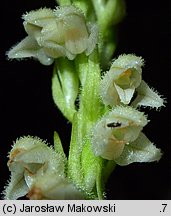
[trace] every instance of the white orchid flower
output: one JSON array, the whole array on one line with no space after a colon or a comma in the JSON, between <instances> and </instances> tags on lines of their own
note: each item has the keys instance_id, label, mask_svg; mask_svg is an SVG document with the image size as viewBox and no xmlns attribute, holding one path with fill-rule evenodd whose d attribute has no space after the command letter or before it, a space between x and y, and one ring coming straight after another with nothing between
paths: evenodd
<instances>
[{"instance_id":1,"label":"white orchid flower","mask_svg":"<svg viewBox=\"0 0 171 216\"><path fill-rule=\"evenodd\" d=\"M153 146L143 135L143 139L140 139L139 137L143 128L148 122L146 117L143 113L138 111L131 107L117 106L111 111L106 115L100 119L94 127L92 131L91 142L93 151L96 156L100 156L105 159L119 161L118 163L122 165L122 158L127 161L127 164L131 162L137 162L143 160L140 156L139 160L137 155L141 156L144 146L144 141L146 145ZM145 161L153 161L153 159L159 159L159 152L155 147L151 147L155 151L153 152L147 151L143 153L147 156ZM129 147L133 146L136 150L130 154ZM138 141L138 149L135 148ZM125 148L127 149L127 153L125 153ZM137 154L136 159L134 153ZM156 153L158 156L154 157ZM126 165L126 162L123 163ZM124 153L124 157L122 156ZM129 162L127 159L129 158ZM130 158L134 158L131 160Z\"/></svg>"},{"instance_id":2,"label":"white orchid flower","mask_svg":"<svg viewBox=\"0 0 171 216\"><path fill-rule=\"evenodd\" d=\"M53 63L54 59L66 56L69 60L73 60L76 56L76 55L84 52L88 55L93 51L97 43L98 33L97 26L93 24L86 23L85 18L81 10L73 6L65 6L63 7L58 7L54 10L49 9L45 8L33 11L23 15L24 23L24 27L28 35L28 36L10 50L7 54L10 59L14 58L19 59L30 57L38 59L41 63L45 65L49 65Z\"/></svg>"}]
</instances>

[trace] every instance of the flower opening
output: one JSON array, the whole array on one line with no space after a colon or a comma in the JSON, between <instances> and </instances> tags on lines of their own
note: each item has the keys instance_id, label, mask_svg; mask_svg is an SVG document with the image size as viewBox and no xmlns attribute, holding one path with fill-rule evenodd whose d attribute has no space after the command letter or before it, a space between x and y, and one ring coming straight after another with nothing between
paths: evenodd
<instances>
[{"instance_id":1,"label":"flower opening","mask_svg":"<svg viewBox=\"0 0 171 216\"><path fill-rule=\"evenodd\" d=\"M142 71L141 68L143 65L143 59L140 57L136 57L138 56L127 54L129 55L122 55L117 58L113 63L110 69L104 76L101 82L100 93L104 104L112 106L116 105L120 103L127 104L129 104L132 98L136 88L140 85L142 79L141 76Z\"/></svg>"}]
</instances>

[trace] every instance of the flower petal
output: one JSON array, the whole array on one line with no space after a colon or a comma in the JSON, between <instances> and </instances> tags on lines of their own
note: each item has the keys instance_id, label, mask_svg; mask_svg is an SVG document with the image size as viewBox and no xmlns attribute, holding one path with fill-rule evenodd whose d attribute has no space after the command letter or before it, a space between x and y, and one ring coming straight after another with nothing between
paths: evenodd
<instances>
[{"instance_id":1,"label":"flower petal","mask_svg":"<svg viewBox=\"0 0 171 216\"><path fill-rule=\"evenodd\" d=\"M91 54L95 47L98 41L98 33L99 33L97 25L93 24L87 24L88 30L89 30L89 34L90 34L88 39L87 42L87 47L86 52L85 52L87 56Z\"/></svg>"},{"instance_id":2,"label":"flower petal","mask_svg":"<svg viewBox=\"0 0 171 216\"><path fill-rule=\"evenodd\" d=\"M45 65L49 65L53 63L53 58L47 56L43 50L32 37L28 36L15 46L8 52L7 53L8 58L11 59L20 59L29 57L33 57L38 59L41 63Z\"/></svg>"},{"instance_id":3,"label":"flower petal","mask_svg":"<svg viewBox=\"0 0 171 216\"><path fill-rule=\"evenodd\" d=\"M115 162L121 166L124 166L134 162L151 162L160 160L160 159L162 155L161 151L154 146L146 136L142 133L140 133L139 137L133 142L128 145L125 145L125 147L121 155L121 156L116 159L115 158Z\"/></svg>"},{"instance_id":4,"label":"flower petal","mask_svg":"<svg viewBox=\"0 0 171 216\"><path fill-rule=\"evenodd\" d=\"M25 181L23 175L19 174L13 175L15 174L12 174L8 186L6 186L4 191L3 192L5 201L6 200L13 200L17 199L26 195L28 191L28 187L25 183Z\"/></svg>"},{"instance_id":5,"label":"flower petal","mask_svg":"<svg viewBox=\"0 0 171 216\"><path fill-rule=\"evenodd\" d=\"M69 182L64 178L63 178L55 173L48 173L42 177L38 177L35 181L30 190L28 193L28 198L31 199L46 199L51 200L49 199L56 200L62 200L83 199L83 195L73 184Z\"/></svg>"},{"instance_id":6,"label":"flower petal","mask_svg":"<svg viewBox=\"0 0 171 216\"><path fill-rule=\"evenodd\" d=\"M65 43L66 49L68 49L71 53L76 54L78 54L83 52L86 50L88 41L88 34L86 26L84 20L77 16L73 16L71 20L71 17L68 18L68 25L65 31Z\"/></svg>"},{"instance_id":7,"label":"flower petal","mask_svg":"<svg viewBox=\"0 0 171 216\"><path fill-rule=\"evenodd\" d=\"M138 95L137 96L134 101L133 101L131 105L135 107L142 106L148 106L154 108L158 108L162 106L164 106L164 101L159 94L148 86L146 82L142 81L140 86L136 89Z\"/></svg>"},{"instance_id":8,"label":"flower petal","mask_svg":"<svg viewBox=\"0 0 171 216\"><path fill-rule=\"evenodd\" d=\"M125 104L129 104L132 98L135 91L135 88L131 88L125 89L120 88L118 85L114 84L118 94L121 102Z\"/></svg>"},{"instance_id":9,"label":"flower petal","mask_svg":"<svg viewBox=\"0 0 171 216\"><path fill-rule=\"evenodd\" d=\"M121 68L125 68L127 69L132 68L136 68L134 69L138 70L139 73L141 73L141 68L144 64L144 60L140 57L136 56L132 54L122 54L124 55L120 55L116 60L115 59L112 65L112 67Z\"/></svg>"},{"instance_id":10,"label":"flower petal","mask_svg":"<svg viewBox=\"0 0 171 216\"><path fill-rule=\"evenodd\" d=\"M26 23L28 23L32 24L36 26L43 27L47 25L48 25L49 22L55 18L55 16L53 12L53 10L46 8L42 8L40 9L31 11L28 13L24 14L22 18L23 18Z\"/></svg>"}]
</instances>

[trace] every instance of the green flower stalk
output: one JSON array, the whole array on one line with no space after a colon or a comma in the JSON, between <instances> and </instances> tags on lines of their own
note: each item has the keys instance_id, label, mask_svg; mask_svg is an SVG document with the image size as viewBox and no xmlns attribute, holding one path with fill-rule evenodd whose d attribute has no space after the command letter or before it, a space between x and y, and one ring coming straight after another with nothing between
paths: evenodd
<instances>
[{"instance_id":1,"label":"green flower stalk","mask_svg":"<svg viewBox=\"0 0 171 216\"><path fill-rule=\"evenodd\" d=\"M7 52L8 59L21 59L31 57L37 60L44 65L54 64L52 79L52 95L54 102L63 115L72 125L71 137L68 158L64 152L58 132L54 132L54 148L49 146L39 138L30 136L19 138L14 144L9 154L8 166L11 173L11 178L4 191L4 199L16 199L25 196L30 199L105 199L105 185L116 165L124 166L134 162L151 162L160 160L162 153L143 133L143 129L149 121L145 113L140 111L141 106L158 108L164 105L164 101L158 93L149 87L143 79L142 67L144 66L144 60L140 57L130 54L124 54L112 61L112 57L116 46L116 31L117 25L125 15L125 4L123 0L86 0L58 0L59 7L53 10L45 8L29 12L23 15L25 29L27 37ZM108 72L102 71L112 62Z\"/></svg>"}]
</instances>

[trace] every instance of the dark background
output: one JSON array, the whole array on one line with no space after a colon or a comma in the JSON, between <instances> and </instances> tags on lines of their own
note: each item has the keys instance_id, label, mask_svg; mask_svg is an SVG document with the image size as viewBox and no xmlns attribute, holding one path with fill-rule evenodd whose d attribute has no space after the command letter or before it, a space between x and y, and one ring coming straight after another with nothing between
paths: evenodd
<instances>
[{"instance_id":1,"label":"dark background","mask_svg":"<svg viewBox=\"0 0 171 216\"><path fill-rule=\"evenodd\" d=\"M170 111L170 89L171 83L170 79L171 65L170 44L171 32L169 32L171 25L171 10L169 6L169 1L141 1L133 0L126 1L127 7L127 15L119 27L118 46L114 56L124 53L134 53L143 57L146 63L143 72L143 77L145 81L167 99L166 107L157 112L153 110L146 109L150 122L145 128L145 132L149 139L162 149L163 153L163 157L159 163L133 164L126 167L117 167L113 173L107 185L107 199L171 199L171 131ZM51 93L51 86L52 66L45 67L38 62L32 60L18 61L7 61L5 53L11 46L22 39L26 36L22 24L21 15L27 11L44 7L54 7L56 1L50 0L46 1L38 0L6 0L1 7L1 15L0 62L0 122L1 126L0 131L0 190L1 192L9 176L7 165L7 154L10 149L13 142L19 137L25 135L37 136L51 143L53 142L53 131L57 130L63 142L66 154L68 151L70 136L70 125L62 116L53 103Z\"/></svg>"}]
</instances>

